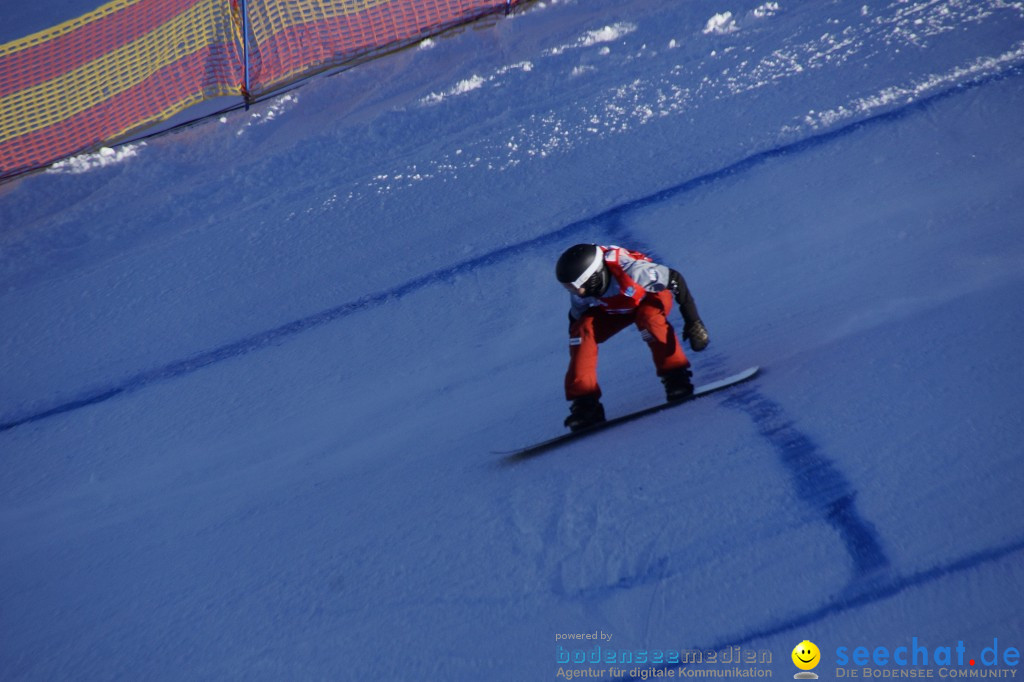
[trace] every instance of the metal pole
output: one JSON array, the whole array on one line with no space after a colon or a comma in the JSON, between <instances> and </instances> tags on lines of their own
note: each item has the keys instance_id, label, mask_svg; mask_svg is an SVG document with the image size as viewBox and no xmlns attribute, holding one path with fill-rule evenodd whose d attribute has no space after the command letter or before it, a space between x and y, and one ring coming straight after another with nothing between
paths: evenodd
<instances>
[{"instance_id":1,"label":"metal pole","mask_svg":"<svg viewBox=\"0 0 1024 682\"><path fill-rule=\"evenodd\" d=\"M243 24L242 28L243 36L243 57L244 79L243 94L245 98L247 107L250 99L250 45L249 43L250 25L247 0L239 0L242 13Z\"/></svg>"}]
</instances>

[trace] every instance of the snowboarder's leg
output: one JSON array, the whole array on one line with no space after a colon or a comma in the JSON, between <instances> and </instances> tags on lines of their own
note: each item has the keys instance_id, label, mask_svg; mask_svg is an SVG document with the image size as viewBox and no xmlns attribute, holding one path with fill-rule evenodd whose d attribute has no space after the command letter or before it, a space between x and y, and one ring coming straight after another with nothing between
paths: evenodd
<instances>
[{"instance_id":1,"label":"snowboarder's leg","mask_svg":"<svg viewBox=\"0 0 1024 682\"><path fill-rule=\"evenodd\" d=\"M643 338L650 348L657 373L665 385L667 400L677 400L686 397L692 393L693 389L690 379L689 361L667 316L671 309L672 301L672 293L666 290L656 294L649 294L637 309L636 324Z\"/></svg>"},{"instance_id":2,"label":"snowboarder's leg","mask_svg":"<svg viewBox=\"0 0 1024 682\"><path fill-rule=\"evenodd\" d=\"M672 293L666 290L655 294L648 294L638 307L635 322L644 340L651 350L653 360L659 376L676 369L689 367L690 363L685 354L673 327L667 318L672 306Z\"/></svg>"},{"instance_id":3,"label":"snowboarder's leg","mask_svg":"<svg viewBox=\"0 0 1024 682\"><path fill-rule=\"evenodd\" d=\"M583 316L580 320L574 321L570 324L570 363L565 379L565 394L568 401L587 396L601 397L601 392L597 379L598 346L616 333L630 324L632 317L627 315L613 316L600 312Z\"/></svg>"},{"instance_id":4,"label":"snowboarder's leg","mask_svg":"<svg viewBox=\"0 0 1024 682\"><path fill-rule=\"evenodd\" d=\"M597 379L598 345L629 325L634 320L631 315L609 315L601 311L585 315L581 319L570 323L570 363L565 379L565 397L571 401L570 414L564 422L573 432L605 421L604 409L600 402L601 392Z\"/></svg>"}]
</instances>

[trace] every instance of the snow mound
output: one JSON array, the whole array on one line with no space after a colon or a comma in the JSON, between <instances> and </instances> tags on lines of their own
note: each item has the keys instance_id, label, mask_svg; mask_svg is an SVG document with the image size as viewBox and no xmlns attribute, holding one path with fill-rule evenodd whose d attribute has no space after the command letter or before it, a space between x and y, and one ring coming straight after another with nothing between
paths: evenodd
<instances>
[{"instance_id":1,"label":"snow mound","mask_svg":"<svg viewBox=\"0 0 1024 682\"><path fill-rule=\"evenodd\" d=\"M49 167L46 172L51 173L59 173L78 174L88 172L97 169L117 165L137 156L142 148L146 146L145 141L134 144L124 145L116 148L102 147L96 152L83 154L62 160Z\"/></svg>"}]
</instances>

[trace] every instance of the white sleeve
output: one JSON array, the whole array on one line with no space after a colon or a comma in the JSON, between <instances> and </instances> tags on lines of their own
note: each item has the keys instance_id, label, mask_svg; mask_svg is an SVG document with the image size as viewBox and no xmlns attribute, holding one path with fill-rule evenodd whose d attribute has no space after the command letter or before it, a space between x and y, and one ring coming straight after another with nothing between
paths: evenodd
<instances>
[{"instance_id":1,"label":"white sleeve","mask_svg":"<svg viewBox=\"0 0 1024 682\"><path fill-rule=\"evenodd\" d=\"M633 259L626 255L622 255L619 260L626 274L647 291L657 293L667 288L669 284L669 268L654 262Z\"/></svg>"}]
</instances>

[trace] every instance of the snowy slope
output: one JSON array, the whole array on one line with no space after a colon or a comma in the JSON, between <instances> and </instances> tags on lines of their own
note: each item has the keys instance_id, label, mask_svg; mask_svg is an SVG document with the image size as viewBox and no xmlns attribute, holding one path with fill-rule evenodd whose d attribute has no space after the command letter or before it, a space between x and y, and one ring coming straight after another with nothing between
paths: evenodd
<instances>
[{"instance_id":1,"label":"snowy slope","mask_svg":"<svg viewBox=\"0 0 1024 682\"><path fill-rule=\"evenodd\" d=\"M1024 283L1024 4L1004 1L660 2L551 2L304 86L256 108L152 140L103 166L95 156L0 187L0 453L0 670L4 679L557 679L558 670L612 667L559 665L556 634L608 633L607 650L742 649L770 651L776 678L795 673L788 652L804 638L821 646L823 678L834 676L840 646L964 645L972 657L993 642L1024 648L1021 372L1016 364ZM511 467L492 454L561 431L566 300L552 277L553 260L568 244L592 240L638 247L685 272L713 337L710 349L692 357L698 381L760 363L765 374L744 387ZM658 401L661 390L637 335L628 330L602 348L601 378L610 415Z\"/></svg>"}]
</instances>

